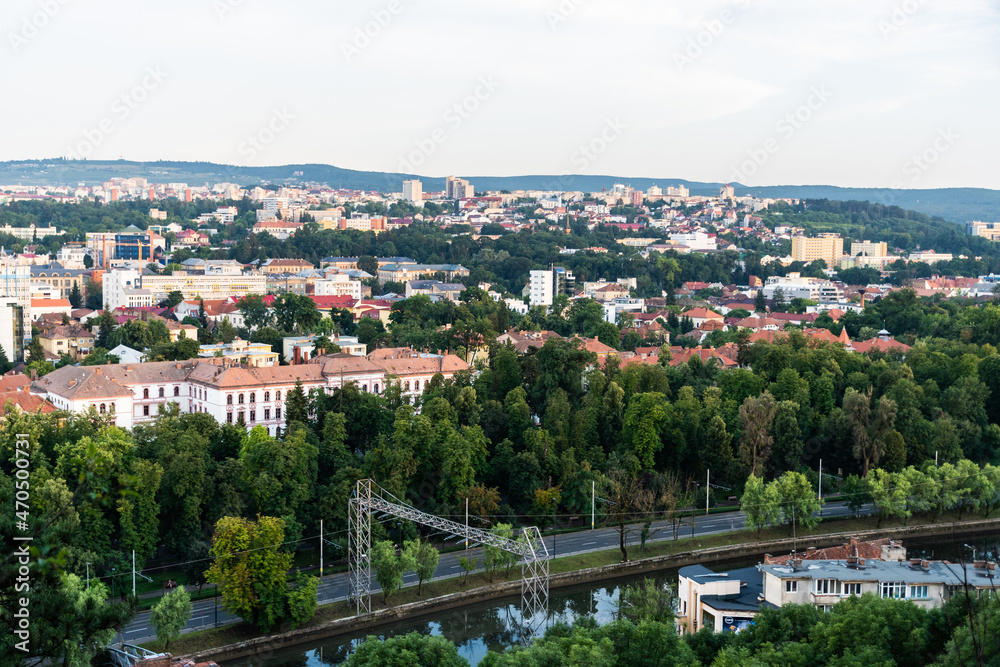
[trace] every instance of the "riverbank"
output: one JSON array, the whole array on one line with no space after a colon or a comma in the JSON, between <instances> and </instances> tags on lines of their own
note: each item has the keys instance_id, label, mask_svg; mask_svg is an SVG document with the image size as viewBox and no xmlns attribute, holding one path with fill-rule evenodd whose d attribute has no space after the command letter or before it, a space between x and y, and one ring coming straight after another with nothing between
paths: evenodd
<instances>
[{"instance_id":1,"label":"riverbank","mask_svg":"<svg viewBox=\"0 0 1000 667\"><path fill-rule=\"evenodd\" d=\"M846 543L852 536L863 540L885 537L902 539L948 535L965 536L983 532L1000 530L1000 518L947 521L909 526L899 525L872 528L873 520L867 518L825 522L807 534L793 539L785 529L768 529L758 537L746 530L655 543L642 550L634 546L629 549L631 561L623 564L618 549L564 556L550 562L550 588L556 588L698 563L706 564L767 553L785 553L794 548L823 547ZM309 625L287 632L259 637L252 627L242 624L191 633L174 641L171 647L173 654L186 653L196 661L211 660L221 661L259 654L302 643L346 633L370 630L402 619L439 613L478 602L516 596L520 590L519 567L510 580L490 582L482 572L464 579L460 577L443 578L424 585L423 596L418 596L415 586L398 591L389 599L393 606L385 608L377 594L372 597L373 613L354 617L344 601L321 606ZM162 651L162 645L154 641L145 645Z\"/></svg>"}]
</instances>

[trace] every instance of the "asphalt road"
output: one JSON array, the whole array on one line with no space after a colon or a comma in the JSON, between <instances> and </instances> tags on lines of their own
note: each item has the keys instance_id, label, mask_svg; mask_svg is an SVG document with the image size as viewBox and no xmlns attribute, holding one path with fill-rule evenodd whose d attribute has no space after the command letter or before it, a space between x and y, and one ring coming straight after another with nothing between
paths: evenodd
<instances>
[{"instance_id":1,"label":"asphalt road","mask_svg":"<svg viewBox=\"0 0 1000 667\"><path fill-rule=\"evenodd\" d=\"M593 530L546 537L545 541L551 558L575 554L619 548L619 531L615 528L600 528ZM693 526L683 526L679 536L686 537L727 532L745 527L745 516L741 511L696 516ZM224 610L216 599L193 602L192 616L183 632L187 632L236 622L240 619ZM323 578L317 590L318 604L327 604L347 599L347 573L340 572ZM149 622L150 612L138 613L118 639L130 643L139 643L155 639L155 632ZM433 581L458 576L463 572L458 562L460 557L481 557L481 549L442 554ZM827 518L849 516L851 512L844 503L831 503L824 506L822 516ZM649 542L670 541L673 532L660 521L652 527L659 530ZM639 543L638 530L632 530L627 545L636 547ZM415 574L406 574L404 578L404 586L417 585ZM373 576L372 591L380 590Z\"/></svg>"}]
</instances>

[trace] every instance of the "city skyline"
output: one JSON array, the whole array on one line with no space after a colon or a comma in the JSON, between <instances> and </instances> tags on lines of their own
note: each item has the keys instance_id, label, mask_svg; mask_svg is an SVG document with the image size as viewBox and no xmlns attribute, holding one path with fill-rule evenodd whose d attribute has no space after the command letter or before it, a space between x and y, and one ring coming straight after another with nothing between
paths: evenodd
<instances>
[{"instance_id":1,"label":"city skyline","mask_svg":"<svg viewBox=\"0 0 1000 667\"><path fill-rule=\"evenodd\" d=\"M247 0L185 0L152 8L99 0L86 10L67 0L10 3L3 81L9 90L32 89L32 103L5 110L15 133L5 138L1 160L64 156L99 159L200 160L250 166L319 163L364 170L442 175L617 174L764 185L827 184L849 187L917 188L996 187L992 158L1000 144L991 122L998 91L998 2L963 0L942 7L920 2L846 2L827 8L741 0L663 7L637 2L611 3L582 0L455 5L434 0L413 4L400 0L363 5L302 1L293 6Z\"/></svg>"}]
</instances>

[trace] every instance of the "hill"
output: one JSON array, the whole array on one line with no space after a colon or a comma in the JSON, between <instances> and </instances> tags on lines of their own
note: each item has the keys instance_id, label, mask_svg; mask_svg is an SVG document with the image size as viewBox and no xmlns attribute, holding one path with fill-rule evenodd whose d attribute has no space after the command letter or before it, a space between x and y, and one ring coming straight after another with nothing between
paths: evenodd
<instances>
[{"instance_id":1,"label":"hill","mask_svg":"<svg viewBox=\"0 0 1000 667\"><path fill-rule=\"evenodd\" d=\"M330 187L399 192L403 180L419 177L427 191L443 190L444 178L431 178L407 174L353 170L322 164L308 164L256 167L244 167L203 162L154 161L150 162L48 159L44 160L0 162L0 184L53 185L95 184L117 177L143 177L156 182L183 182L195 185L228 182L250 185L265 183L325 183ZM866 188L846 188L824 185L782 185L763 187L748 187L735 183L737 195L752 194L764 197L864 201L893 205L960 223L972 220L1000 221L1000 190L966 188L897 190ZM686 185L694 195L717 194L721 183L692 181L676 178L636 178L608 175L526 175L506 177L486 176L468 177L479 190L512 190L525 189L599 191L621 181L644 191L651 186Z\"/></svg>"}]
</instances>

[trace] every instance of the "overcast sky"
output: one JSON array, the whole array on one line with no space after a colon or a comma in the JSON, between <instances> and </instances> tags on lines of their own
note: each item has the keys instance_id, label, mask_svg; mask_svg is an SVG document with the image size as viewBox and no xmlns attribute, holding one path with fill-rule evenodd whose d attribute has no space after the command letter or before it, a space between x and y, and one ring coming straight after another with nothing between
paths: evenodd
<instances>
[{"instance_id":1,"label":"overcast sky","mask_svg":"<svg viewBox=\"0 0 1000 667\"><path fill-rule=\"evenodd\" d=\"M806 184L910 188L971 186L1000 188L1000 0L477 0L466 2L443 0L4 0L0 70L5 124L0 160L74 155L105 159L198 160L259 166L310 162L377 171L411 170L426 176L588 173L714 181L736 180L751 185Z\"/></svg>"}]
</instances>

